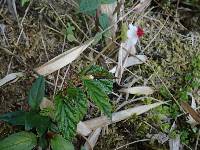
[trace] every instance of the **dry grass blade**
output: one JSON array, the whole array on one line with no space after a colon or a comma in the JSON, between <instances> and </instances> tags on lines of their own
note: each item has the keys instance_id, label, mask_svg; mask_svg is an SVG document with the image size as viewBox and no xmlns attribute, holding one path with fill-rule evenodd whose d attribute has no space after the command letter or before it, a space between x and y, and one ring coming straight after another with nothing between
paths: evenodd
<instances>
[{"instance_id":1,"label":"dry grass blade","mask_svg":"<svg viewBox=\"0 0 200 150\"><path fill-rule=\"evenodd\" d=\"M137 87L126 88L125 90L125 88L118 91L125 93L133 94L142 95L148 95L153 94L154 90L150 87L144 86L139 86Z\"/></svg>"},{"instance_id":2,"label":"dry grass blade","mask_svg":"<svg viewBox=\"0 0 200 150\"><path fill-rule=\"evenodd\" d=\"M143 114L143 113L147 112L152 109L166 103L167 102L158 102L156 103L151 104L147 105L144 105L138 106L125 110L119 112L113 113L112 118L112 123L115 123L121 121L130 117L134 114L139 115Z\"/></svg>"},{"instance_id":3,"label":"dry grass blade","mask_svg":"<svg viewBox=\"0 0 200 150\"><path fill-rule=\"evenodd\" d=\"M112 119L110 119L105 116L103 116L86 121L83 122L86 126L92 130L94 130L100 127L103 127L107 125L121 121L130 117L134 114L139 115L144 113L154 108L166 103L167 102L160 102L156 103L147 105L143 105L135 107L125 110L113 113L112 115ZM81 130L79 129L78 129L79 131Z\"/></svg>"},{"instance_id":4,"label":"dry grass blade","mask_svg":"<svg viewBox=\"0 0 200 150\"><path fill-rule=\"evenodd\" d=\"M11 81L13 81L13 80L23 76L23 73L21 72L17 72L19 73L13 73L9 74L2 79L0 81L0 87L5 84Z\"/></svg>"},{"instance_id":5,"label":"dry grass blade","mask_svg":"<svg viewBox=\"0 0 200 150\"><path fill-rule=\"evenodd\" d=\"M140 13L144 11L144 9L145 11L147 7L151 4L151 0L140 0L140 3L134 7L134 11L137 13Z\"/></svg>"},{"instance_id":6,"label":"dry grass blade","mask_svg":"<svg viewBox=\"0 0 200 150\"><path fill-rule=\"evenodd\" d=\"M75 47L59 55L43 65L35 69L36 72L41 75L45 76L54 72L69 64L73 61L78 58L81 53L92 44L93 40L92 40L87 43L81 46Z\"/></svg>"},{"instance_id":7,"label":"dry grass blade","mask_svg":"<svg viewBox=\"0 0 200 150\"><path fill-rule=\"evenodd\" d=\"M95 145L98 139L101 132L102 128L98 128L89 136L88 141L90 144L90 145L86 142L84 146L85 148L85 150L90 150L90 147L94 148Z\"/></svg>"},{"instance_id":8,"label":"dry grass blade","mask_svg":"<svg viewBox=\"0 0 200 150\"><path fill-rule=\"evenodd\" d=\"M118 63L115 74L115 77L117 77L117 80L116 80L119 85L121 81L121 80L124 70L126 63L127 65L127 60L130 54L133 55L137 54L136 53L135 45L134 45L130 47L128 43L128 40L126 40L125 43L121 43L118 56Z\"/></svg>"}]
</instances>

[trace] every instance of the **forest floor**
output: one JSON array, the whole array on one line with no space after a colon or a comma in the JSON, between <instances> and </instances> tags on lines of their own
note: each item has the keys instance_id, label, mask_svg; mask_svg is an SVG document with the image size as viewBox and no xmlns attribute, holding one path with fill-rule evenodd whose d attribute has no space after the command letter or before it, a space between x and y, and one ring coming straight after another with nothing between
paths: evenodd
<instances>
[{"instance_id":1,"label":"forest floor","mask_svg":"<svg viewBox=\"0 0 200 150\"><path fill-rule=\"evenodd\" d=\"M141 27L144 31L144 36L142 36L136 46L137 54L144 55L149 59L145 63L129 67L124 73L120 85L114 84L113 94L110 96L114 111L123 110L143 104L150 104L157 101L169 101L166 105L160 106L139 116L134 115L130 118L109 126L100 136L94 149L99 150L112 150L116 149L129 150L139 150L143 149L162 150L169 149L169 141L178 137L180 138L180 146L184 149L200 149L200 143L199 139L200 133L198 126L187 122L188 116L183 110L182 101L187 102L190 106L193 99L197 106L193 109L198 109L200 104L200 94L199 87L192 84L199 84L200 48L200 10L193 6L180 3L178 6L176 2L171 4L161 3L154 1L143 12L139 13L130 12L123 20L125 24L133 23ZM0 114L26 108L27 104L27 96L30 88L35 78L34 68L38 67L65 51L77 46L91 38L97 33L96 28L96 23L94 18L77 12L78 7L74 0L62 0L56 1L50 0L32 1L23 7L16 0L16 9L17 13L6 4L0 0L0 80L10 73L22 73L20 77L13 81L0 86ZM92 46L84 51L78 58L69 65L64 67L59 71L46 76L47 83L45 93L47 98L52 99L59 90L56 86L61 84L66 72L67 72L63 86L67 86L67 80L73 78L73 74L85 67L92 62L104 67L109 70L115 66L117 61L120 40L116 40L112 45L102 52L106 46L106 42L103 38L97 45ZM117 91L130 82L132 86L148 86L153 87L154 91L152 95L145 96L135 95L124 95ZM18 129L0 121L0 138L4 137ZM69 25L74 28L73 32L75 39L72 41L66 38L66 26ZM91 105L85 120L100 115L96 112L96 108ZM125 3L124 8L125 13L129 11L135 5L135 1L130 0ZM77 136L73 143L83 144L84 138ZM120 34L120 24L116 34ZM98 54L101 54L97 60L95 59Z\"/></svg>"}]
</instances>

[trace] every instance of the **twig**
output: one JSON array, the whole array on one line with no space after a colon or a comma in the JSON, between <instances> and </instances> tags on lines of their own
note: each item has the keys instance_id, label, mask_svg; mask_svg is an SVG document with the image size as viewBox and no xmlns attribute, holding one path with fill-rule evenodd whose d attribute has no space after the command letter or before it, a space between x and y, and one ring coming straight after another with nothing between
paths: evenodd
<instances>
[{"instance_id":1,"label":"twig","mask_svg":"<svg viewBox=\"0 0 200 150\"><path fill-rule=\"evenodd\" d=\"M120 110L121 108L128 104L132 103L133 102L137 102L135 101L141 100L149 97L145 96L144 97L140 97L135 99L132 99L128 101L124 101L122 104L117 107L116 111Z\"/></svg>"},{"instance_id":2,"label":"twig","mask_svg":"<svg viewBox=\"0 0 200 150\"><path fill-rule=\"evenodd\" d=\"M43 46L44 48L45 54L47 58L48 62L49 61L49 57L46 49L46 45L44 41L44 39L42 34L41 32L41 37Z\"/></svg>"},{"instance_id":3,"label":"twig","mask_svg":"<svg viewBox=\"0 0 200 150\"><path fill-rule=\"evenodd\" d=\"M65 72L65 73L60 86L60 90L62 90L65 79L70 67L70 64L69 64L66 71Z\"/></svg>"},{"instance_id":4,"label":"twig","mask_svg":"<svg viewBox=\"0 0 200 150\"><path fill-rule=\"evenodd\" d=\"M128 146L136 143L143 142L150 141L150 139L144 139L140 140L134 141L133 142L123 145L115 149L116 150L121 149Z\"/></svg>"},{"instance_id":5,"label":"twig","mask_svg":"<svg viewBox=\"0 0 200 150\"><path fill-rule=\"evenodd\" d=\"M18 37L16 44L17 46L21 37L22 33L24 33L23 35L25 35L25 33L23 31L23 23L28 12L32 3L32 0L31 0L26 10L25 9L25 13L20 24L18 21L18 24L20 28L21 29L20 34ZM13 56L12 56L9 63L8 67L7 74L9 74L10 68L12 64ZM14 54L15 52L15 48L12 53ZM24 64L26 65L25 62Z\"/></svg>"},{"instance_id":6,"label":"twig","mask_svg":"<svg viewBox=\"0 0 200 150\"><path fill-rule=\"evenodd\" d=\"M88 40L90 38L86 35L84 31L80 29L80 28L76 23L75 21L74 23L74 21L68 14L64 14L69 18L67 19L71 19L70 20L76 27L80 32L84 34L84 36L86 36ZM61 22L64 27L66 27L65 23L63 21L59 15L51 4L49 4L49 5L56 15Z\"/></svg>"},{"instance_id":7,"label":"twig","mask_svg":"<svg viewBox=\"0 0 200 150\"><path fill-rule=\"evenodd\" d=\"M195 150L198 150L198 146L200 134L200 129L199 129L197 137L195 146Z\"/></svg>"},{"instance_id":8,"label":"twig","mask_svg":"<svg viewBox=\"0 0 200 150\"><path fill-rule=\"evenodd\" d=\"M60 73L60 68L57 73L57 75L55 83L54 92L53 97L53 99L56 93L57 86ZM62 47L62 53L64 51L65 41L65 36L64 39Z\"/></svg>"}]
</instances>

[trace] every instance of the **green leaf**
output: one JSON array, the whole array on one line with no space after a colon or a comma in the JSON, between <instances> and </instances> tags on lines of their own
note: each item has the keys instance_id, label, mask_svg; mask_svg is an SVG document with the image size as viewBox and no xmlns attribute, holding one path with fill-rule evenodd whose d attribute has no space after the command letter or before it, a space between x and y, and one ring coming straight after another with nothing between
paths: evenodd
<instances>
[{"instance_id":1,"label":"green leaf","mask_svg":"<svg viewBox=\"0 0 200 150\"><path fill-rule=\"evenodd\" d=\"M63 136L68 140L72 140L76 133L77 124L82 120L87 111L87 100L85 94L78 88L68 88L66 92L67 92L67 96L58 95L55 97L56 109L56 120L58 124L58 127Z\"/></svg>"},{"instance_id":2,"label":"green leaf","mask_svg":"<svg viewBox=\"0 0 200 150\"><path fill-rule=\"evenodd\" d=\"M23 6L31 0L20 0L22 6Z\"/></svg>"},{"instance_id":3,"label":"green leaf","mask_svg":"<svg viewBox=\"0 0 200 150\"><path fill-rule=\"evenodd\" d=\"M93 10L84 12L84 14L89 15L93 17L96 16L96 9Z\"/></svg>"},{"instance_id":4,"label":"green leaf","mask_svg":"<svg viewBox=\"0 0 200 150\"><path fill-rule=\"evenodd\" d=\"M80 12L90 12L95 10L100 6L101 2L101 0L80 0Z\"/></svg>"},{"instance_id":5,"label":"green leaf","mask_svg":"<svg viewBox=\"0 0 200 150\"><path fill-rule=\"evenodd\" d=\"M99 22L103 30L107 29L109 26L110 25L108 15L104 13L100 15L102 16L99 17Z\"/></svg>"},{"instance_id":6,"label":"green leaf","mask_svg":"<svg viewBox=\"0 0 200 150\"><path fill-rule=\"evenodd\" d=\"M101 88L106 94L110 94L112 92L113 88L113 80L103 79L98 79L100 80L95 80L97 83L98 81L98 83Z\"/></svg>"},{"instance_id":7,"label":"green leaf","mask_svg":"<svg viewBox=\"0 0 200 150\"><path fill-rule=\"evenodd\" d=\"M0 150L32 150L37 144L37 140L36 135L32 133L26 132L23 131L23 132L16 133L11 135L4 139L0 141Z\"/></svg>"},{"instance_id":8,"label":"green leaf","mask_svg":"<svg viewBox=\"0 0 200 150\"><path fill-rule=\"evenodd\" d=\"M72 34L68 34L67 36L67 40L70 42L72 42L76 40L75 36Z\"/></svg>"},{"instance_id":9,"label":"green leaf","mask_svg":"<svg viewBox=\"0 0 200 150\"><path fill-rule=\"evenodd\" d=\"M76 39L74 35L74 32L73 31L75 30L74 26L71 26L70 23L67 23L66 30L66 35L64 36L66 36L68 41L71 42L75 41Z\"/></svg>"},{"instance_id":10,"label":"green leaf","mask_svg":"<svg viewBox=\"0 0 200 150\"><path fill-rule=\"evenodd\" d=\"M95 80L83 79L84 88L85 88L87 93L90 98L98 107L102 112L110 117L111 117L111 113L112 107L110 103L109 104L109 99L106 93L105 92L105 91L99 83Z\"/></svg>"},{"instance_id":11,"label":"green leaf","mask_svg":"<svg viewBox=\"0 0 200 150\"><path fill-rule=\"evenodd\" d=\"M28 102L32 109L39 109L39 106L44 96L45 92L45 80L43 76L39 76L33 84L30 90L28 98Z\"/></svg>"},{"instance_id":12,"label":"green leaf","mask_svg":"<svg viewBox=\"0 0 200 150\"><path fill-rule=\"evenodd\" d=\"M75 30L74 26L73 25L72 27L70 23L67 23L66 32L68 34L74 34L73 30L74 31Z\"/></svg>"},{"instance_id":13,"label":"green leaf","mask_svg":"<svg viewBox=\"0 0 200 150\"><path fill-rule=\"evenodd\" d=\"M37 132L38 132L39 136L42 136L46 131L50 125L50 123L51 123L49 118L44 116L42 116L39 114L35 112L28 112L26 115L25 128L26 130L30 130L34 128L36 128Z\"/></svg>"},{"instance_id":14,"label":"green leaf","mask_svg":"<svg viewBox=\"0 0 200 150\"><path fill-rule=\"evenodd\" d=\"M45 136L47 134L43 134L40 138L39 136L38 144L41 148L42 146L42 149L45 149L43 150L47 149L48 145L48 142Z\"/></svg>"},{"instance_id":15,"label":"green leaf","mask_svg":"<svg viewBox=\"0 0 200 150\"><path fill-rule=\"evenodd\" d=\"M82 145L81 150L85 150L87 149L83 146Z\"/></svg>"},{"instance_id":16,"label":"green leaf","mask_svg":"<svg viewBox=\"0 0 200 150\"><path fill-rule=\"evenodd\" d=\"M0 116L0 120L7 122L13 125L25 125L25 118L26 112L22 111L17 111L15 112L11 112L4 114Z\"/></svg>"},{"instance_id":17,"label":"green leaf","mask_svg":"<svg viewBox=\"0 0 200 150\"><path fill-rule=\"evenodd\" d=\"M64 139L61 135L57 135L53 137L50 142L52 150L74 150L74 148L73 144Z\"/></svg>"},{"instance_id":18,"label":"green leaf","mask_svg":"<svg viewBox=\"0 0 200 150\"><path fill-rule=\"evenodd\" d=\"M110 4L116 2L116 0L101 0L101 3L104 4Z\"/></svg>"}]
</instances>

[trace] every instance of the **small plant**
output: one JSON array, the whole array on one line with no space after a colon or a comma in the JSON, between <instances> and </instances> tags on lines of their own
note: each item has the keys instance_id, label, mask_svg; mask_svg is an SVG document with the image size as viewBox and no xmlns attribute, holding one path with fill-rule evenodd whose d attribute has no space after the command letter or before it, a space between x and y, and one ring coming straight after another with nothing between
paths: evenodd
<instances>
[{"instance_id":1,"label":"small plant","mask_svg":"<svg viewBox=\"0 0 200 150\"><path fill-rule=\"evenodd\" d=\"M103 113L110 117L111 117L111 113L112 107L109 101L108 93L111 93L113 86L112 75L108 71L101 67L97 66L90 66L80 72L76 81L71 81L71 86L56 95L54 102L50 107L41 108L41 103L44 97L45 93L45 82L44 77L40 76L36 80L33 84L29 93L28 99L28 103L30 108L29 111L17 110L19 111L3 114L5 115L0 116L0 120L2 120L12 125L17 126L24 126L25 131L19 132L11 135L1 141L0 142L0 150L13 150L11 149L19 150L24 149L28 150L32 150L36 146L45 149L50 146L52 150L73 150L74 148L71 143L76 133L77 124L82 120L85 115L87 111L88 100L93 101Z\"/></svg>"},{"instance_id":2,"label":"small plant","mask_svg":"<svg viewBox=\"0 0 200 150\"><path fill-rule=\"evenodd\" d=\"M65 37L66 35L67 40L70 42L76 41L76 39L74 35L74 30L75 30L74 26L71 26L70 23L67 23Z\"/></svg>"},{"instance_id":3,"label":"small plant","mask_svg":"<svg viewBox=\"0 0 200 150\"><path fill-rule=\"evenodd\" d=\"M180 90L180 101L187 101L188 99L188 92L190 92L194 93L198 91L199 88L200 90L200 55L196 56L192 61L191 68L190 67L190 72L186 74L185 79L185 87Z\"/></svg>"},{"instance_id":4,"label":"small plant","mask_svg":"<svg viewBox=\"0 0 200 150\"><path fill-rule=\"evenodd\" d=\"M180 116L178 119L177 118L182 112L178 106L174 103L173 102L169 105L165 106L160 106L153 110L152 111L152 115L149 117L150 121L153 120L153 122L159 126L162 132L167 133L169 134L170 138L175 138L178 136L180 136L181 143L188 144L193 142L196 131L195 127L191 128L185 121L181 123L181 127L178 126L178 122L177 128L170 131L171 129L172 124L170 123L175 122L170 120L180 120ZM184 102L190 103L190 101L188 93L191 93L193 96L198 98L198 94L197 93L200 88L200 55L196 55L192 60L190 66L187 67L190 69L188 69L186 74L185 75L183 87L181 87L180 91L177 91L177 95L178 99L177 99L179 103ZM169 93L166 89L165 87L161 87L159 91L160 95L167 100L171 98L170 94ZM187 126L187 128L183 128L183 126Z\"/></svg>"}]
</instances>

